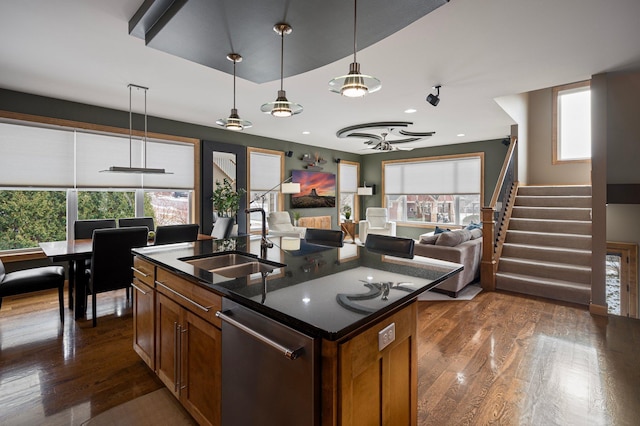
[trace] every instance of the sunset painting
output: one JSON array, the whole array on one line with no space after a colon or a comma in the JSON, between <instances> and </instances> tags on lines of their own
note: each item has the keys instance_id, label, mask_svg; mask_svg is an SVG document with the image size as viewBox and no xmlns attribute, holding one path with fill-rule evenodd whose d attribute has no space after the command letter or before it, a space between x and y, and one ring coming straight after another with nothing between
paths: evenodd
<instances>
[{"instance_id":1,"label":"sunset painting","mask_svg":"<svg viewBox=\"0 0 640 426\"><path fill-rule=\"evenodd\" d=\"M291 200L292 209L293 208L335 207L336 189L336 178L335 174L329 173L298 170L292 171L292 182L296 183L300 183L301 192L292 195Z\"/></svg>"}]
</instances>

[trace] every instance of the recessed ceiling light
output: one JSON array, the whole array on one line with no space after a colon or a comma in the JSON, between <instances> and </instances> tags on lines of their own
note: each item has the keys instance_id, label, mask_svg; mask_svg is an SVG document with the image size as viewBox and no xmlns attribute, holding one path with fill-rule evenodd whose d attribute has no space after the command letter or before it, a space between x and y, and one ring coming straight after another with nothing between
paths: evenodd
<instances>
[{"instance_id":1,"label":"recessed ceiling light","mask_svg":"<svg viewBox=\"0 0 640 426\"><path fill-rule=\"evenodd\" d=\"M456 135L459 137L463 137L466 135L464 133L460 133Z\"/></svg>"},{"instance_id":2,"label":"recessed ceiling light","mask_svg":"<svg viewBox=\"0 0 640 426\"><path fill-rule=\"evenodd\" d=\"M413 108L408 108L410 109L406 109L404 112L409 114L417 112L417 110Z\"/></svg>"},{"instance_id":3,"label":"recessed ceiling light","mask_svg":"<svg viewBox=\"0 0 640 426\"><path fill-rule=\"evenodd\" d=\"M308 131L303 131L302 134L307 135L308 135L312 132Z\"/></svg>"}]
</instances>

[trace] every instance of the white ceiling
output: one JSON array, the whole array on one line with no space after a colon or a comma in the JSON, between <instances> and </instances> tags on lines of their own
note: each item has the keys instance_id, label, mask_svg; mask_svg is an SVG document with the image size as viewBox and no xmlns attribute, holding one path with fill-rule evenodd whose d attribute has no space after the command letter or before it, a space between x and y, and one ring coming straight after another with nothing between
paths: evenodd
<instances>
[{"instance_id":1,"label":"white ceiling","mask_svg":"<svg viewBox=\"0 0 640 426\"><path fill-rule=\"evenodd\" d=\"M382 90L360 99L348 99L329 92L327 82L332 78L347 73L351 56L315 70L285 79L284 86L289 100L304 105L303 114L280 120L260 112L260 105L276 99L279 81L257 84L241 79L237 80L237 105L241 118L254 122L246 133L364 154L362 141L338 139L335 134L340 128L375 121L414 121L408 131L436 131L435 135L425 140L402 145L420 147L502 138L508 134L512 119L495 103L497 98L586 79L594 74L640 68L640 0L453 0L404 29L357 53L363 73L374 75L382 81ZM128 111L128 83L148 86L148 115L215 127L215 120L228 117L232 103L232 79L228 74L146 47L144 41L128 34L128 21L144 0L1 0L0 8L0 87L8 89ZM433 107L424 100L432 86L442 84L440 105ZM359 3L359 13L366 13L366 0ZM134 99L134 111L141 111L141 104ZM403 113L408 108L418 109L414 114ZM277 37L274 32L264 36Z\"/></svg>"}]
</instances>

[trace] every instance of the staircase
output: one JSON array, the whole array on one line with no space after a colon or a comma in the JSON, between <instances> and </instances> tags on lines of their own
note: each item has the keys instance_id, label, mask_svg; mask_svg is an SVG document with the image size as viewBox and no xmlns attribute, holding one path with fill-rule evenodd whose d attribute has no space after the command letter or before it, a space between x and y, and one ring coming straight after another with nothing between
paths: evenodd
<instances>
[{"instance_id":1,"label":"staircase","mask_svg":"<svg viewBox=\"0 0 640 426\"><path fill-rule=\"evenodd\" d=\"M591 186L522 186L518 189L496 275L496 288L500 289L586 305L590 303L591 293Z\"/></svg>"}]
</instances>

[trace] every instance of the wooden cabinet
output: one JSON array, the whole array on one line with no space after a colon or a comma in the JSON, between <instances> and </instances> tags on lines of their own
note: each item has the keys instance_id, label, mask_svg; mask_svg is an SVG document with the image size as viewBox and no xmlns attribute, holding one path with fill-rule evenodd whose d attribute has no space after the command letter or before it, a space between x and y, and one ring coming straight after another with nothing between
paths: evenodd
<instances>
[{"instance_id":1,"label":"wooden cabinet","mask_svg":"<svg viewBox=\"0 0 640 426\"><path fill-rule=\"evenodd\" d=\"M416 326L417 304L414 302L407 307L350 338L339 342L323 342L323 425L386 425L390 424L407 425L417 425L417 355ZM392 324L394 324L394 340L381 350L379 348L379 334Z\"/></svg>"},{"instance_id":2,"label":"wooden cabinet","mask_svg":"<svg viewBox=\"0 0 640 426\"><path fill-rule=\"evenodd\" d=\"M133 309L134 313L133 317L134 337L133 347L136 352L149 367L155 371L155 292L154 288L155 266L136 257L135 256L133 269L134 273L132 284L133 290Z\"/></svg>"},{"instance_id":3,"label":"wooden cabinet","mask_svg":"<svg viewBox=\"0 0 640 426\"><path fill-rule=\"evenodd\" d=\"M156 327L156 372L162 381L196 420L201 425L216 425L220 424L221 358L221 329L208 320L210 312L218 310L221 304L221 297L205 289L203 294L197 290L197 286L158 268L157 275ZM190 288L184 288L188 283Z\"/></svg>"}]
</instances>

